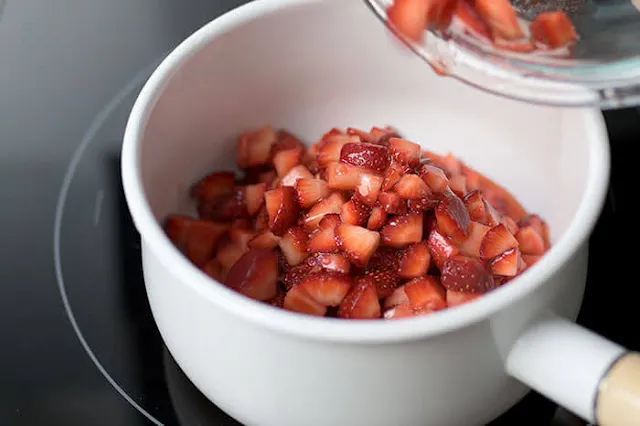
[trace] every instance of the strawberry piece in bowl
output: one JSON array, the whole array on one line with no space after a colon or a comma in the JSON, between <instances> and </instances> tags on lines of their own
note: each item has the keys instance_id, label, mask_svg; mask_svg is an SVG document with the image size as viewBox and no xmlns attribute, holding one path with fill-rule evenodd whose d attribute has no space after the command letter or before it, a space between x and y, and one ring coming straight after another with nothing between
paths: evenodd
<instances>
[{"instance_id":1,"label":"strawberry piece in bowl","mask_svg":"<svg viewBox=\"0 0 640 426\"><path fill-rule=\"evenodd\" d=\"M199 201L204 202L213 201L221 197L233 194L236 183L236 177L234 172L214 172L202 179L191 188L191 196Z\"/></svg>"},{"instance_id":2,"label":"strawberry piece in bowl","mask_svg":"<svg viewBox=\"0 0 640 426\"><path fill-rule=\"evenodd\" d=\"M427 244L434 263L441 270L444 266L445 262L451 257L459 254L460 250L454 246L450 239L446 237L436 229L433 229L430 233L427 239Z\"/></svg>"},{"instance_id":3,"label":"strawberry piece in bowl","mask_svg":"<svg viewBox=\"0 0 640 426\"><path fill-rule=\"evenodd\" d=\"M276 133L272 127L267 126L254 132L246 132L241 135L238 140L237 153L237 160L238 166L242 169L247 169L253 167L265 165L270 161L272 146L277 142L278 138Z\"/></svg>"},{"instance_id":4,"label":"strawberry piece in bowl","mask_svg":"<svg viewBox=\"0 0 640 426\"><path fill-rule=\"evenodd\" d=\"M427 198L431 195L431 191L427 185L419 176L411 174L405 174L394 187L395 192L401 197L405 199L422 199Z\"/></svg>"},{"instance_id":5,"label":"strawberry piece in bowl","mask_svg":"<svg viewBox=\"0 0 640 426\"><path fill-rule=\"evenodd\" d=\"M389 141L389 147L394 160L401 164L403 164L414 167L420 164L421 152L421 146L415 143L401 138L391 138Z\"/></svg>"},{"instance_id":6,"label":"strawberry piece in bowl","mask_svg":"<svg viewBox=\"0 0 640 426\"><path fill-rule=\"evenodd\" d=\"M518 247L518 241L509 231L504 224L500 224L495 227L490 229L485 235L480 246L480 256L484 259L491 259L496 257L511 249Z\"/></svg>"},{"instance_id":7,"label":"strawberry piece in bowl","mask_svg":"<svg viewBox=\"0 0 640 426\"><path fill-rule=\"evenodd\" d=\"M341 147L340 161L357 167L370 170L374 172L382 173L386 170L390 163L389 149L385 146L363 142L359 143L347 143Z\"/></svg>"},{"instance_id":8,"label":"strawberry piece in bowl","mask_svg":"<svg viewBox=\"0 0 640 426\"><path fill-rule=\"evenodd\" d=\"M578 38L576 30L569 17L562 11L550 11L541 13L537 16L535 20L531 23L530 28L533 40L538 43L545 45L553 49L564 47L574 43Z\"/></svg>"},{"instance_id":9,"label":"strawberry piece in bowl","mask_svg":"<svg viewBox=\"0 0 640 426\"><path fill-rule=\"evenodd\" d=\"M345 274L325 271L324 272L314 273L307 276L296 285L309 294L315 301L324 306L339 306L351 288L353 281L351 277Z\"/></svg>"},{"instance_id":10,"label":"strawberry piece in bowl","mask_svg":"<svg viewBox=\"0 0 640 426\"><path fill-rule=\"evenodd\" d=\"M310 208L322 199L328 196L330 192L327 182L321 179L307 178L301 178L296 181L295 186L298 203L304 209Z\"/></svg>"},{"instance_id":11,"label":"strawberry piece in bowl","mask_svg":"<svg viewBox=\"0 0 640 426\"><path fill-rule=\"evenodd\" d=\"M351 262L358 266L363 266L367 265L373 254L377 249L380 243L380 235L378 232L369 230L363 227L351 225L347 223L342 223L335 228L335 233L339 248L344 252Z\"/></svg>"},{"instance_id":12,"label":"strawberry piece in bowl","mask_svg":"<svg viewBox=\"0 0 640 426\"><path fill-rule=\"evenodd\" d=\"M381 317L381 309L375 285L366 281L362 281L355 285L342 301L338 310L338 316L347 319L376 319Z\"/></svg>"},{"instance_id":13,"label":"strawberry piece in bowl","mask_svg":"<svg viewBox=\"0 0 640 426\"><path fill-rule=\"evenodd\" d=\"M401 248L414 243L418 243L422 241L423 227L423 215L411 213L394 217L388 221L381 231L382 240L383 244L390 247Z\"/></svg>"},{"instance_id":14,"label":"strawberry piece in bowl","mask_svg":"<svg viewBox=\"0 0 640 426\"><path fill-rule=\"evenodd\" d=\"M483 262L476 258L461 255L457 255L448 259L444 264L441 271L441 281L443 286L448 290L469 293L485 293L496 288L496 284L489 270Z\"/></svg>"},{"instance_id":15,"label":"strawberry piece in bowl","mask_svg":"<svg viewBox=\"0 0 640 426\"><path fill-rule=\"evenodd\" d=\"M265 193L265 202L269 219L269 227L274 234L278 236L283 236L287 229L294 225L298 219L299 207L297 201L296 193L294 188L287 186L272 190Z\"/></svg>"},{"instance_id":16,"label":"strawberry piece in bowl","mask_svg":"<svg viewBox=\"0 0 640 426\"><path fill-rule=\"evenodd\" d=\"M398 272L400 277L407 279L420 277L426 275L430 267L431 255L426 241L422 241L422 242L410 245L403 252L400 258Z\"/></svg>"},{"instance_id":17,"label":"strawberry piece in bowl","mask_svg":"<svg viewBox=\"0 0 640 426\"><path fill-rule=\"evenodd\" d=\"M275 250L265 249L251 249L236 261L227 274L224 283L229 287L247 296L256 300L265 301L274 298L277 293L278 267L278 258Z\"/></svg>"},{"instance_id":18,"label":"strawberry piece in bowl","mask_svg":"<svg viewBox=\"0 0 640 426\"><path fill-rule=\"evenodd\" d=\"M436 217L438 225L438 229L446 236L457 238L465 238L468 234L471 220L467 209L463 201L452 191L448 190L443 193L443 199L435 210Z\"/></svg>"}]
</instances>

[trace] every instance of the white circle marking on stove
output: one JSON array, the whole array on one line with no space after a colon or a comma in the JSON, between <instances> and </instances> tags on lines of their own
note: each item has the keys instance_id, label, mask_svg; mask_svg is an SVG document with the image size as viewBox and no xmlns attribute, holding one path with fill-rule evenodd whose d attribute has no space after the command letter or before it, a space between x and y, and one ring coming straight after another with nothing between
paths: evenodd
<instances>
[{"instance_id":1,"label":"white circle marking on stove","mask_svg":"<svg viewBox=\"0 0 640 426\"><path fill-rule=\"evenodd\" d=\"M57 203L54 225L53 251L56 276L60 293L64 307L70 322L80 342L87 354L98 369L123 398L153 423L159 426L165 426L138 404L122 389L110 375L99 361L87 342L76 320L69 302L67 294L62 271L60 249L60 239L62 220L64 213L64 208L70 186L78 166L86 149L94 139L97 132L117 106L139 86L143 83L164 58L168 52L159 59L142 69L96 116L84 135L70 162L62 184ZM94 224L99 220L99 210L100 206L96 206L97 212L94 212Z\"/></svg>"}]
</instances>

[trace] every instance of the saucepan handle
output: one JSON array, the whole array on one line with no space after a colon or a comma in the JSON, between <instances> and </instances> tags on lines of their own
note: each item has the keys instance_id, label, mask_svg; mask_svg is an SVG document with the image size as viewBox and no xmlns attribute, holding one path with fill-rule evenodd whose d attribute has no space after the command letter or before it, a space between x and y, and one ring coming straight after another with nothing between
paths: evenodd
<instances>
[{"instance_id":1,"label":"saucepan handle","mask_svg":"<svg viewBox=\"0 0 640 426\"><path fill-rule=\"evenodd\" d=\"M533 324L520 336L507 356L506 367L508 374L588 421L603 426L640 426L640 354L628 351L624 348L576 324L549 313Z\"/></svg>"}]
</instances>

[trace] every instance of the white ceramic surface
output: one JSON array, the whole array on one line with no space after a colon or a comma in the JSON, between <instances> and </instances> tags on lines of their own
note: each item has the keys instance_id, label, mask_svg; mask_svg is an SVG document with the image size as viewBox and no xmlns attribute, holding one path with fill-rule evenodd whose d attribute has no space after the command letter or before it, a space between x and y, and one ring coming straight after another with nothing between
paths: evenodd
<instances>
[{"instance_id":1,"label":"white ceramic surface","mask_svg":"<svg viewBox=\"0 0 640 426\"><path fill-rule=\"evenodd\" d=\"M141 236L145 281L153 314L169 350L190 379L209 398L244 424L266 426L317 426L330 424L380 426L471 425L488 423L520 399L528 388L511 376L516 376L591 421L598 379L622 349L559 318L575 319L580 306L586 277L587 255L586 241L602 206L607 184L610 155L601 113L590 109L558 109L532 106L487 95L428 72L423 63L398 45L360 0L258 0L236 9L197 31L171 54L148 81L132 111L125 135L122 159L124 187L129 208ZM418 319L354 322L305 317L254 302L218 284L193 267L166 238L158 222L170 213L192 211L187 194L188 186L207 171L233 167L237 133L267 124L287 128L313 143L329 127L393 125L409 138L442 153L450 151L511 190L529 210L541 213L550 225L555 246L538 264L516 280L473 303ZM584 358L581 343L602 348ZM565 343L555 347L554 337Z\"/></svg>"}]
</instances>

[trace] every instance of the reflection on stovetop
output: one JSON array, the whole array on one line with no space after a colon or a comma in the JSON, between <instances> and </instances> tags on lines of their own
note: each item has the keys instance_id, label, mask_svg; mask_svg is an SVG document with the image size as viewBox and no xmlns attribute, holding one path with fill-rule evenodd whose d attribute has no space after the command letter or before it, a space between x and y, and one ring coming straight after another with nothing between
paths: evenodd
<instances>
[{"instance_id":1,"label":"reflection on stovetop","mask_svg":"<svg viewBox=\"0 0 640 426\"><path fill-rule=\"evenodd\" d=\"M136 365L128 371L136 371L137 377L127 378L138 383L139 403L143 406L153 406L159 421L166 425L177 424L186 425L209 424L234 426L238 424L207 400L184 375L164 346L151 316L142 278L139 239L128 212L121 188L119 158L115 155L108 159L107 169L112 182L119 195L115 201L120 264L119 269L122 303L121 311L113 314L125 316L133 331L129 339L134 354L129 361ZM612 176L608 199L591 239L588 284L578 322L632 349L640 350L640 338L633 330L625 326L635 305L635 300L620 295L625 293L625 286L632 285L625 279L626 267L634 261L633 252L623 252L619 247L624 239L635 241L637 230L629 226L634 211L630 209L631 197L625 190L629 181L634 178L633 159L634 142L640 134L640 124L635 109L605 113L612 146ZM532 391L523 401L490 425L497 426L524 424L577 426L586 424Z\"/></svg>"}]
</instances>

